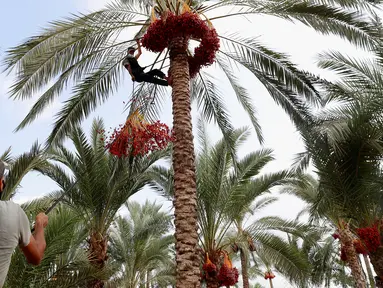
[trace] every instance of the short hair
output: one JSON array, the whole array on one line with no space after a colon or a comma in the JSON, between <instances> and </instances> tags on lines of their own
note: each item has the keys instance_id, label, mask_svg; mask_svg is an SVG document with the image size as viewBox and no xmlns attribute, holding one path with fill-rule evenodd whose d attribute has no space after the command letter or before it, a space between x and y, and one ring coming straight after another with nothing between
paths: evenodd
<instances>
[{"instance_id":1,"label":"short hair","mask_svg":"<svg viewBox=\"0 0 383 288\"><path fill-rule=\"evenodd\" d=\"M132 50L136 50L136 48L132 46L130 46L129 48L128 46L128 51Z\"/></svg>"}]
</instances>

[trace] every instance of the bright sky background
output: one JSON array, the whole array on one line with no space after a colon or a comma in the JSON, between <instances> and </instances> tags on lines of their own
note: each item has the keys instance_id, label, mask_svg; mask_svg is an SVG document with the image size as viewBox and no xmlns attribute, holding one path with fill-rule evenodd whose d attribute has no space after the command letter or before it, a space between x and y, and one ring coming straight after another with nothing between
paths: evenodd
<instances>
[{"instance_id":1,"label":"bright sky background","mask_svg":"<svg viewBox=\"0 0 383 288\"><path fill-rule=\"evenodd\" d=\"M274 18L262 16L252 18L251 22L246 20L240 21L236 18L221 20L213 23L219 32L226 31L234 32L248 30L247 35L258 37L262 42L279 51L288 53L292 56L292 60L302 68L312 72L330 77L330 73L321 72L315 65L317 53L330 49L338 49L354 55L358 53L350 46L341 40L334 37L320 36L308 28L301 25L296 25ZM85 12L102 7L108 1L104 0L72 0L60 1L36 0L34 1L5 1L2 5L0 16L0 58L2 58L6 49L16 45L28 37L37 34L49 21L56 20L77 12ZM256 104L258 114L265 138L265 146L273 149L276 160L264 170L267 172L276 171L289 167L295 154L304 150L303 145L296 130L282 110L273 101L261 84L247 72L241 72L242 84L248 88ZM60 102L68 98L70 93L64 93L36 122L16 134L12 132L25 116L33 103L37 98L24 102L9 100L6 92L12 82L12 74L9 78L0 73L0 154L11 145L13 154L17 155L29 150L30 146L38 139L40 143L44 142L51 130L54 114L60 107ZM123 114L123 101L127 101L132 89L132 84L127 74L118 92L110 97L107 103L98 108L83 125L87 132L94 117L99 116L103 118L107 127L114 127L124 122L126 115ZM23 179L21 188L13 201L20 203L43 195L56 189L55 184L43 176L33 173ZM276 215L290 219L294 218L302 207L302 202L290 196L281 196L280 201L265 209L260 216L269 215ZM235 127L250 125L250 122L237 103L235 94L223 80L220 84ZM131 198L134 200L142 202L148 199L163 203L165 202L148 189ZM261 148L254 134L241 151L242 155ZM171 109L171 104L169 100L165 104L161 120L169 124L172 122ZM291 286L278 276L275 280L275 288L284 288ZM152 56L144 51L141 62L144 67L151 63ZM220 139L220 135L217 128L210 126L212 141ZM192 113L195 121L197 118L197 112L195 108ZM264 279L258 279L262 285L268 285Z\"/></svg>"}]
</instances>

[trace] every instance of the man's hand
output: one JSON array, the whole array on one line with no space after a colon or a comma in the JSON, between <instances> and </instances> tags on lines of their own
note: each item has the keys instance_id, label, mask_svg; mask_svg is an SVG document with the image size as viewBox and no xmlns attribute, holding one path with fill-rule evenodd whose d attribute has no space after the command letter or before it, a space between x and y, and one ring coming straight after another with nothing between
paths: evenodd
<instances>
[{"instance_id":1,"label":"man's hand","mask_svg":"<svg viewBox=\"0 0 383 288\"><path fill-rule=\"evenodd\" d=\"M139 39L137 39L136 42L139 47L141 46L141 40Z\"/></svg>"},{"instance_id":2,"label":"man's hand","mask_svg":"<svg viewBox=\"0 0 383 288\"><path fill-rule=\"evenodd\" d=\"M35 228L34 234L30 236L30 240L27 246L21 248L28 262L34 265L39 265L43 258L46 247L46 243L44 235L44 229L48 223L48 216L44 213L40 213L36 216L34 228ZM25 222L29 225L27 217L25 215Z\"/></svg>"},{"instance_id":3,"label":"man's hand","mask_svg":"<svg viewBox=\"0 0 383 288\"><path fill-rule=\"evenodd\" d=\"M131 78L133 82L135 81L135 77L133 75Z\"/></svg>"},{"instance_id":4,"label":"man's hand","mask_svg":"<svg viewBox=\"0 0 383 288\"><path fill-rule=\"evenodd\" d=\"M35 224L35 226L40 226L44 228L47 226L48 222L48 216L44 213L43 212L39 213L36 217Z\"/></svg>"}]
</instances>

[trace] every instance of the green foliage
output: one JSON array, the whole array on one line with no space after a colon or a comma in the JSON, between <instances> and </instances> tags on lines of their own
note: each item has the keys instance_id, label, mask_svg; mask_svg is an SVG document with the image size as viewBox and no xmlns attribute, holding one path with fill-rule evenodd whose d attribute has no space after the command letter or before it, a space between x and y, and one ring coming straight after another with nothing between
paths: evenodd
<instances>
[{"instance_id":1,"label":"green foliage","mask_svg":"<svg viewBox=\"0 0 383 288\"><path fill-rule=\"evenodd\" d=\"M97 132L104 129L102 120L95 120L92 128L90 141L87 139L82 129L78 127L71 132L70 136L76 152L72 152L62 145L58 145L57 148L50 150L50 156L59 164L53 164L41 172L56 182L65 194L64 200L66 204L73 208L84 219L89 231L97 231L103 235L106 233L116 214L121 207L130 197L141 190L150 180L149 175L147 172L151 165L168 154L168 150L155 152L143 157L134 157L130 156L125 159L114 157L105 150L104 143L101 139L103 137ZM72 175L69 175L62 167L70 168Z\"/></svg>"},{"instance_id":2,"label":"green foliage","mask_svg":"<svg viewBox=\"0 0 383 288\"><path fill-rule=\"evenodd\" d=\"M139 26L140 30L136 36L142 36L148 25L150 7L146 1L119 1L112 2L103 9L86 15L77 15L53 22L38 35L31 37L20 45L9 49L4 62L6 72L15 71L17 76L11 88L11 97L18 99L26 99L44 90L29 113L16 129L19 130L31 123L68 87L72 88L72 96L64 101L64 105L57 115L53 130L47 142L57 144L99 105L106 101L111 94L117 91L124 72L120 63L126 55L127 47L133 44L133 39L128 40L117 37L121 32L128 32ZM286 55L273 51L254 40L232 35L221 35L222 48L218 55L217 64L223 71L231 85L240 103L248 114L262 142L262 133L246 88L242 86L233 75L232 66L235 63L251 72L268 90L273 98L292 118L297 125L301 124L307 112L304 108L306 100L318 102L318 93L310 82L310 77L298 69L291 63ZM361 47L368 48L377 46L374 37L378 34L370 18L371 6L364 1L359 0L345 1L274 1L230 0L202 6L199 2L192 2L192 9L205 13L224 6L235 8L235 12L211 18L213 22L217 19L247 15L267 14L291 21L299 21L321 33L338 35ZM192 96L198 103L206 120L215 119L225 136L226 140L230 140L231 125L228 114L221 98L217 85L202 73L194 80ZM165 91L152 85L142 84L137 86L138 105L145 104L144 111L148 118L156 117L160 108L160 98L145 100L143 96L152 95L163 96ZM166 57L158 64L163 68ZM146 105L153 100L155 105Z\"/></svg>"},{"instance_id":3,"label":"green foliage","mask_svg":"<svg viewBox=\"0 0 383 288\"><path fill-rule=\"evenodd\" d=\"M6 187L1 195L1 200L9 200L14 196L18 189L24 176L31 171L43 169L49 165L45 154L43 149L41 149L40 145L36 142L31 147L30 151L24 153L16 157L11 157L11 148L7 149L0 157L1 160L6 162L9 166L9 172L6 177Z\"/></svg>"},{"instance_id":4,"label":"green foliage","mask_svg":"<svg viewBox=\"0 0 383 288\"><path fill-rule=\"evenodd\" d=\"M81 287L86 286L86 281L94 277L98 277L102 279L106 277L108 271L97 271L90 266L86 254L83 244L86 234L83 224L72 210L64 206L60 206L53 211L49 216L49 224L45 231L45 235L47 246L42 263L38 266L28 265L20 249L16 250L13 255L6 282L4 287ZM44 203L39 203L39 200L34 200L34 203L26 203L22 207L30 218L34 219L39 207L44 206Z\"/></svg>"},{"instance_id":5,"label":"green foliage","mask_svg":"<svg viewBox=\"0 0 383 288\"><path fill-rule=\"evenodd\" d=\"M160 211L161 206L147 202L142 206L134 202L130 202L127 206L129 211L129 215L126 219L121 217L117 218L111 230L111 239L110 254L113 260L118 267L120 272L116 275L110 283L111 287L118 283L119 287L135 288L140 284L152 283L171 284L175 279L174 271L169 271L169 269L174 263L171 257L171 252L170 248L174 241L174 237L170 235L166 236L172 226L171 223L171 216L165 213Z\"/></svg>"},{"instance_id":6,"label":"green foliage","mask_svg":"<svg viewBox=\"0 0 383 288\"><path fill-rule=\"evenodd\" d=\"M252 239L256 246L258 258L262 257L264 261L255 263L254 270L249 271L251 276L259 276L264 273L260 270L261 263L266 262L274 267L282 274L288 277L293 282L302 284L308 272L309 264L299 249L293 246L279 233L286 233L296 235L303 238L307 236L310 230L308 226L294 221L288 221L275 217L266 217L255 219L246 227L241 227L248 215L256 212L274 202L276 198L264 196L274 187L288 183L294 180L293 173L286 171L261 175L261 170L273 159L271 150L265 149L250 153L239 159L232 159L230 148L223 139L211 146L202 120L199 124L199 135L200 148L196 162L197 177L198 214L200 237L200 243L202 250L209 253L223 249L231 251L230 245L234 243L246 252L248 261L251 256L248 251L248 238ZM152 187L165 196L171 199L173 195L172 185L173 171L160 166L154 166L152 172L153 182ZM247 128L233 130L235 149L239 149L241 144L245 142L249 134ZM237 227L241 232L235 231L233 227Z\"/></svg>"}]
</instances>

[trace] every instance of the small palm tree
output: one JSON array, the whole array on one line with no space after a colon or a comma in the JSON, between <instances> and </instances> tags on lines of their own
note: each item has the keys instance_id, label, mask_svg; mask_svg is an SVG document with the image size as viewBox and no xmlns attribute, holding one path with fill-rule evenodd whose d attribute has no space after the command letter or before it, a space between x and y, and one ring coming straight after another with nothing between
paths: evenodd
<instances>
[{"instance_id":1,"label":"small palm tree","mask_svg":"<svg viewBox=\"0 0 383 288\"><path fill-rule=\"evenodd\" d=\"M74 129L70 136L76 152L72 152L62 145L58 146L50 152L50 157L70 170L74 176L69 175L60 165L54 164L43 172L57 183L67 196L64 200L82 219L85 226L84 228L88 233L88 255L90 263L102 271L108 258L107 249L109 239L108 231L118 211L130 197L141 190L149 181L147 169L158 160L167 155L168 151L158 151L144 157L134 157L130 155L127 159L116 158L105 151L103 137L97 132L103 130L102 120L94 120L89 142L81 128ZM89 283L89 287L103 287L103 279L95 279Z\"/></svg>"},{"instance_id":2,"label":"small palm tree","mask_svg":"<svg viewBox=\"0 0 383 288\"><path fill-rule=\"evenodd\" d=\"M6 177L6 186L4 190L0 196L2 200L8 200L12 198L16 193L19 187L21 182L26 175L33 170L37 171L46 167L49 166L46 155L40 145L36 142L31 147L30 151L24 153L14 158L11 154L11 148L7 149L1 156L0 154L0 160L6 162L9 166L9 172Z\"/></svg>"},{"instance_id":3,"label":"small palm tree","mask_svg":"<svg viewBox=\"0 0 383 288\"><path fill-rule=\"evenodd\" d=\"M103 272L93 268L88 261L86 253L83 247L87 231L83 230L84 226L73 210L63 205L61 205L53 210L49 216L49 224L45 230L45 234L47 245L43 260L39 266L32 266L27 263L24 256L20 250L16 250L12 257L10 268L4 287L40 287L44 288L53 287L83 287L94 277L104 277ZM51 203L53 199L52 195L39 199L23 204L22 207L28 216L33 219L36 214L42 211Z\"/></svg>"},{"instance_id":4,"label":"small palm tree","mask_svg":"<svg viewBox=\"0 0 383 288\"><path fill-rule=\"evenodd\" d=\"M136 288L137 287L149 287L150 283L161 282L166 274L160 267L166 267L171 259L171 254L170 247L174 242L174 237L171 235L166 235L171 227L171 217L167 214L160 211L162 206L147 202L143 206L135 202L130 202L127 206L130 214L125 218L120 217L115 220L110 236L110 254L113 260L119 266L118 273L107 286L114 287Z\"/></svg>"},{"instance_id":5,"label":"small palm tree","mask_svg":"<svg viewBox=\"0 0 383 288\"><path fill-rule=\"evenodd\" d=\"M197 173L198 217L201 259L201 266L205 262L207 257L218 267L221 261L220 251L230 251L231 244L241 247L242 252L248 251L249 241L256 242L257 249L263 251L271 263L280 269L282 274L289 275L298 282L303 278L306 271L307 262L289 247L288 243L271 231L282 231L292 233L298 233L304 229L304 226L274 217L267 217L259 219L246 227L243 227L243 220L253 201L273 187L289 180L290 175L286 172L275 173L258 176L262 168L272 160L271 151L266 149L251 153L240 159L232 160L230 149L223 139L213 146L210 145L204 126L201 122L199 126L201 145L202 149L198 156L196 165ZM152 186L168 198L173 199L173 170L155 166L153 170L153 176L154 182ZM238 129L233 131L236 149L244 142L249 134L247 129ZM216 277L206 275L206 281L207 287L218 287L219 283ZM242 277L246 280L247 263L242 261ZM230 229L237 223L237 230L234 237L230 237ZM260 206L269 203L273 200L267 199ZM234 162L237 162L238 170L234 169ZM241 258L248 255L241 253ZM302 237L304 232L299 233ZM248 282L243 284L249 286Z\"/></svg>"}]
</instances>

